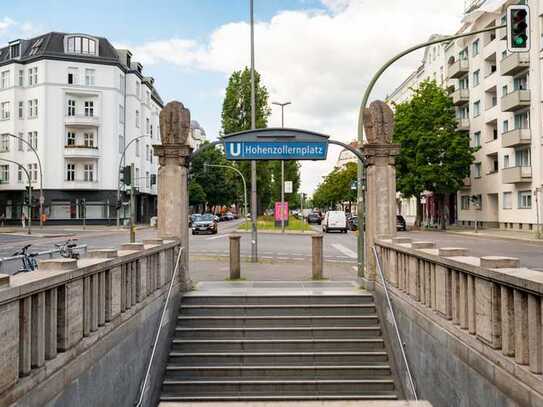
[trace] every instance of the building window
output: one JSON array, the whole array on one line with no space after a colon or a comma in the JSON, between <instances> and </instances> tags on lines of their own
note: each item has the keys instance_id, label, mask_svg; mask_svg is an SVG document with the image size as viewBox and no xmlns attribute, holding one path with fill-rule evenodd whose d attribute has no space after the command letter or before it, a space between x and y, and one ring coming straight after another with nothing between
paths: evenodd
<instances>
[{"instance_id":1,"label":"building window","mask_svg":"<svg viewBox=\"0 0 543 407\"><path fill-rule=\"evenodd\" d=\"M10 46L10 58L19 58L20 56L20 43L15 43Z\"/></svg>"},{"instance_id":2,"label":"building window","mask_svg":"<svg viewBox=\"0 0 543 407\"><path fill-rule=\"evenodd\" d=\"M123 135L119 135L118 139L119 141L119 147L118 152L122 154L124 151L125 146L124 145L124 139Z\"/></svg>"},{"instance_id":3,"label":"building window","mask_svg":"<svg viewBox=\"0 0 543 407\"><path fill-rule=\"evenodd\" d=\"M21 87L25 86L24 85L24 70L19 70L18 79L18 85Z\"/></svg>"},{"instance_id":4,"label":"building window","mask_svg":"<svg viewBox=\"0 0 543 407\"><path fill-rule=\"evenodd\" d=\"M472 43L472 57L474 57L478 55L479 53L479 47L480 43L479 38Z\"/></svg>"},{"instance_id":5,"label":"building window","mask_svg":"<svg viewBox=\"0 0 543 407\"><path fill-rule=\"evenodd\" d=\"M149 161L150 161L150 149L149 145L146 145L146 160Z\"/></svg>"},{"instance_id":6,"label":"building window","mask_svg":"<svg viewBox=\"0 0 543 407\"><path fill-rule=\"evenodd\" d=\"M19 138L17 139L18 145L18 151L24 151L24 133L21 132L17 134Z\"/></svg>"},{"instance_id":7,"label":"building window","mask_svg":"<svg viewBox=\"0 0 543 407\"><path fill-rule=\"evenodd\" d=\"M0 135L0 152L9 152L10 136L7 134L4 134Z\"/></svg>"},{"instance_id":8,"label":"building window","mask_svg":"<svg viewBox=\"0 0 543 407\"><path fill-rule=\"evenodd\" d=\"M85 132L84 135L84 143L85 147L92 148L96 147L95 146L94 133L90 132Z\"/></svg>"},{"instance_id":9,"label":"building window","mask_svg":"<svg viewBox=\"0 0 543 407\"><path fill-rule=\"evenodd\" d=\"M512 209L512 192L504 192L503 195L503 199L502 208L505 209Z\"/></svg>"},{"instance_id":10,"label":"building window","mask_svg":"<svg viewBox=\"0 0 543 407\"><path fill-rule=\"evenodd\" d=\"M502 124L502 131L503 133L507 133L509 131L508 120L504 120Z\"/></svg>"},{"instance_id":11,"label":"building window","mask_svg":"<svg viewBox=\"0 0 543 407\"><path fill-rule=\"evenodd\" d=\"M93 69L85 69L85 82L86 86L94 86L95 84L95 70Z\"/></svg>"},{"instance_id":12,"label":"building window","mask_svg":"<svg viewBox=\"0 0 543 407\"><path fill-rule=\"evenodd\" d=\"M1 74L1 88L4 89L9 87L10 85L10 71L3 71Z\"/></svg>"},{"instance_id":13,"label":"building window","mask_svg":"<svg viewBox=\"0 0 543 407\"><path fill-rule=\"evenodd\" d=\"M139 168L135 168L135 176L134 185L137 187L139 187L140 176L140 172Z\"/></svg>"},{"instance_id":14,"label":"building window","mask_svg":"<svg viewBox=\"0 0 543 407\"><path fill-rule=\"evenodd\" d=\"M505 85L503 86L502 87L502 96L507 96L508 92L508 87L509 86Z\"/></svg>"},{"instance_id":15,"label":"building window","mask_svg":"<svg viewBox=\"0 0 543 407\"><path fill-rule=\"evenodd\" d=\"M522 90L528 89L527 78L528 77L524 76L522 77L514 78L513 83L513 91Z\"/></svg>"},{"instance_id":16,"label":"building window","mask_svg":"<svg viewBox=\"0 0 543 407\"><path fill-rule=\"evenodd\" d=\"M38 82L38 67L28 68L28 85L31 86L36 85Z\"/></svg>"},{"instance_id":17,"label":"building window","mask_svg":"<svg viewBox=\"0 0 543 407\"><path fill-rule=\"evenodd\" d=\"M531 154L530 149L523 149L521 150L517 150L515 153L516 166L519 167L527 167L531 166Z\"/></svg>"},{"instance_id":18,"label":"building window","mask_svg":"<svg viewBox=\"0 0 543 407\"><path fill-rule=\"evenodd\" d=\"M0 166L0 184L7 183L9 183L9 165L3 164L1 165Z\"/></svg>"},{"instance_id":19,"label":"building window","mask_svg":"<svg viewBox=\"0 0 543 407\"><path fill-rule=\"evenodd\" d=\"M71 53L97 55L98 45L96 40L92 38L80 36L70 36L66 38L65 46L66 52Z\"/></svg>"},{"instance_id":20,"label":"building window","mask_svg":"<svg viewBox=\"0 0 543 407\"><path fill-rule=\"evenodd\" d=\"M140 126L140 113L137 109L136 111L136 115L135 113L136 121L136 127L139 128Z\"/></svg>"},{"instance_id":21,"label":"building window","mask_svg":"<svg viewBox=\"0 0 543 407\"><path fill-rule=\"evenodd\" d=\"M150 188L150 181L149 172L146 172L145 175L146 188Z\"/></svg>"},{"instance_id":22,"label":"building window","mask_svg":"<svg viewBox=\"0 0 543 407\"><path fill-rule=\"evenodd\" d=\"M30 147L37 149L37 143L38 145L37 138L38 140L38 135L37 131L32 131L28 132L28 144L30 145L27 149L27 151L30 151L31 149Z\"/></svg>"},{"instance_id":23,"label":"building window","mask_svg":"<svg viewBox=\"0 0 543 407\"><path fill-rule=\"evenodd\" d=\"M74 132L67 132L66 143L69 146L74 146L76 142L76 133Z\"/></svg>"},{"instance_id":24,"label":"building window","mask_svg":"<svg viewBox=\"0 0 543 407\"><path fill-rule=\"evenodd\" d=\"M473 116L474 118L479 116L480 114L480 101L475 101L473 105Z\"/></svg>"},{"instance_id":25,"label":"building window","mask_svg":"<svg viewBox=\"0 0 543 407\"><path fill-rule=\"evenodd\" d=\"M27 165L28 171L31 177L32 183L36 183L38 180L38 164L36 163L32 163L34 164L29 164Z\"/></svg>"},{"instance_id":26,"label":"building window","mask_svg":"<svg viewBox=\"0 0 543 407\"><path fill-rule=\"evenodd\" d=\"M459 59L462 60L467 60L468 58L468 49L466 46L459 54Z\"/></svg>"},{"instance_id":27,"label":"building window","mask_svg":"<svg viewBox=\"0 0 543 407\"><path fill-rule=\"evenodd\" d=\"M68 102L68 108L67 115L70 116L75 116L76 114L76 101L71 99L69 99Z\"/></svg>"},{"instance_id":28,"label":"building window","mask_svg":"<svg viewBox=\"0 0 543 407\"><path fill-rule=\"evenodd\" d=\"M36 118L38 115L38 101L37 99L33 99L28 101L28 118Z\"/></svg>"},{"instance_id":29,"label":"building window","mask_svg":"<svg viewBox=\"0 0 543 407\"><path fill-rule=\"evenodd\" d=\"M477 70L473 72L473 87L475 87L479 85L480 81L480 70Z\"/></svg>"},{"instance_id":30,"label":"building window","mask_svg":"<svg viewBox=\"0 0 543 407\"><path fill-rule=\"evenodd\" d=\"M85 101L84 108L84 110L85 116L89 117L93 117L94 115L94 106L93 101Z\"/></svg>"},{"instance_id":31,"label":"building window","mask_svg":"<svg viewBox=\"0 0 543 407\"><path fill-rule=\"evenodd\" d=\"M532 192L530 191L519 191L518 194L518 208L521 209L531 209L532 205Z\"/></svg>"},{"instance_id":32,"label":"building window","mask_svg":"<svg viewBox=\"0 0 543 407\"><path fill-rule=\"evenodd\" d=\"M140 139L136 140L135 144L136 150L136 157L139 157L140 155L140 140L138 140Z\"/></svg>"},{"instance_id":33,"label":"building window","mask_svg":"<svg viewBox=\"0 0 543 407\"><path fill-rule=\"evenodd\" d=\"M146 118L146 134L149 134L150 132L150 122L149 118Z\"/></svg>"},{"instance_id":34,"label":"building window","mask_svg":"<svg viewBox=\"0 0 543 407\"><path fill-rule=\"evenodd\" d=\"M514 115L514 128L517 129L528 129L529 127L529 114L527 111L522 113Z\"/></svg>"},{"instance_id":35,"label":"building window","mask_svg":"<svg viewBox=\"0 0 543 407\"><path fill-rule=\"evenodd\" d=\"M19 101L18 104L18 117L19 119L23 119L24 117L24 105L23 101Z\"/></svg>"},{"instance_id":36,"label":"building window","mask_svg":"<svg viewBox=\"0 0 543 407\"><path fill-rule=\"evenodd\" d=\"M2 120L6 120L10 119L10 102L3 102L1 103L0 104L0 117Z\"/></svg>"},{"instance_id":37,"label":"building window","mask_svg":"<svg viewBox=\"0 0 543 407\"><path fill-rule=\"evenodd\" d=\"M136 96L139 100L140 96L140 83L138 82L136 82Z\"/></svg>"},{"instance_id":38,"label":"building window","mask_svg":"<svg viewBox=\"0 0 543 407\"><path fill-rule=\"evenodd\" d=\"M75 181L75 164L71 163L68 163L66 166L66 180L69 181Z\"/></svg>"},{"instance_id":39,"label":"building window","mask_svg":"<svg viewBox=\"0 0 543 407\"><path fill-rule=\"evenodd\" d=\"M468 195L465 195L461 196L461 209L464 210L469 210L470 208L470 196Z\"/></svg>"},{"instance_id":40,"label":"building window","mask_svg":"<svg viewBox=\"0 0 543 407\"><path fill-rule=\"evenodd\" d=\"M475 163L474 166L474 178L480 178L481 176L481 163Z\"/></svg>"},{"instance_id":41,"label":"building window","mask_svg":"<svg viewBox=\"0 0 543 407\"><path fill-rule=\"evenodd\" d=\"M94 180L94 165L92 164L84 164L84 181L89 182L95 181Z\"/></svg>"},{"instance_id":42,"label":"building window","mask_svg":"<svg viewBox=\"0 0 543 407\"><path fill-rule=\"evenodd\" d=\"M151 124L149 130L150 137L152 140L153 136L153 127Z\"/></svg>"},{"instance_id":43,"label":"building window","mask_svg":"<svg viewBox=\"0 0 543 407\"><path fill-rule=\"evenodd\" d=\"M124 107L121 105L119 105L119 123L124 123Z\"/></svg>"},{"instance_id":44,"label":"building window","mask_svg":"<svg viewBox=\"0 0 543 407\"><path fill-rule=\"evenodd\" d=\"M68 68L68 84L77 84L78 82L78 74L77 76L78 69L76 68Z\"/></svg>"},{"instance_id":45,"label":"building window","mask_svg":"<svg viewBox=\"0 0 543 407\"><path fill-rule=\"evenodd\" d=\"M17 182L20 184L24 183L23 182L23 170L22 166L18 165L17 178Z\"/></svg>"},{"instance_id":46,"label":"building window","mask_svg":"<svg viewBox=\"0 0 543 407\"><path fill-rule=\"evenodd\" d=\"M474 147L480 147L481 145L481 132L475 132L473 135L473 141Z\"/></svg>"}]
</instances>

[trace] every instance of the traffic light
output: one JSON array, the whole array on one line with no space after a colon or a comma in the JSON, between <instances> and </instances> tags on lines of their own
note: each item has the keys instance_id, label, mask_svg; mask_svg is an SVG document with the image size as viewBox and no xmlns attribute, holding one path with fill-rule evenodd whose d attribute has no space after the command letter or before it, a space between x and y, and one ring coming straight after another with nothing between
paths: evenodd
<instances>
[{"instance_id":1,"label":"traffic light","mask_svg":"<svg viewBox=\"0 0 543 407\"><path fill-rule=\"evenodd\" d=\"M131 185L131 166L124 166L122 170L122 179L124 184L127 185Z\"/></svg>"},{"instance_id":2,"label":"traffic light","mask_svg":"<svg viewBox=\"0 0 543 407\"><path fill-rule=\"evenodd\" d=\"M530 18L529 7L526 5L512 5L507 10L507 47L510 52L526 52L530 50Z\"/></svg>"}]
</instances>

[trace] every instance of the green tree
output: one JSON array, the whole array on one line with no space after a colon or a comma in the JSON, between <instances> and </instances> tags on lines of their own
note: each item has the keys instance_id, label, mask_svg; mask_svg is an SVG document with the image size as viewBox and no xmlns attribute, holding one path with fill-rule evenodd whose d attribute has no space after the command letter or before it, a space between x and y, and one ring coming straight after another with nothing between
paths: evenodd
<instances>
[{"instance_id":1,"label":"green tree","mask_svg":"<svg viewBox=\"0 0 543 407\"><path fill-rule=\"evenodd\" d=\"M356 190L352 188L357 178L357 163L348 163L346 166L340 169L336 168L324 178L324 179L319 185L312 198L314 205L321 208L332 207L338 204L348 203L350 209L351 203L356 200Z\"/></svg>"},{"instance_id":2,"label":"green tree","mask_svg":"<svg viewBox=\"0 0 543 407\"><path fill-rule=\"evenodd\" d=\"M204 190L202 186L196 181L192 180L189 184L189 205L194 206L198 206L206 204L206 195Z\"/></svg>"},{"instance_id":3,"label":"green tree","mask_svg":"<svg viewBox=\"0 0 543 407\"><path fill-rule=\"evenodd\" d=\"M397 187L404 197L414 196L417 200L417 219L416 224L420 226L422 219L422 206L420 202L420 196L423 191L430 191L435 194L439 203L441 218L441 228L446 228L445 206L450 194L456 193L469 173L476 149L470 147L469 138L467 134L457 131L457 121L452 101L446 91L437 85L436 81L423 81L415 91L411 100L396 105L395 120L394 141L401 146L400 154L396 162L397 178Z\"/></svg>"},{"instance_id":4,"label":"green tree","mask_svg":"<svg viewBox=\"0 0 543 407\"><path fill-rule=\"evenodd\" d=\"M251 90L250 71L247 67L241 71L234 71L230 76L226 90L222 111L222 134L228 134L251 129ZM263 210L270 206L272 201L271 179L270 162L264 161L257 161L257 183L258 213L261 214ZM268 118L271 112L268 103L268 90L260 83L261 79L259 72L255 72L256 106L256 128L263 128L267 127ZM240 161L235 164L244 175L247 181L247 187L249 191L251 187L250 162ZM235 188L240 189L240 184Z\"/></svg>"},{"instance_id":5,"label":"green tree","mask_svg":"<svg viewBox=\"0 0 543 407\"><path fill-rule=\"evenodd\" d=\"M292 181L293 184L292 193L285 193L285 200L289 202L289 208L297 208L300 204L300 200L298 192L300 185L300 165L298 161L285 161L285 170L284 175L285 181ZM281 195L281 161L272 161L270 165L272 176L271 192L272 194L272 202L276 202L280 201Z\"/></svg>"}]
</instances>

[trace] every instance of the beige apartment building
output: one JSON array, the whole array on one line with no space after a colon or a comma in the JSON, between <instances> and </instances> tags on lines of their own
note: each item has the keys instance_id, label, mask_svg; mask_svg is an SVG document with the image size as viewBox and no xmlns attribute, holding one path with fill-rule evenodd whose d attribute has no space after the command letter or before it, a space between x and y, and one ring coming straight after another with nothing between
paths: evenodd
<instances>
[{"instance_id":1,"label":"beige apartment building","mask_svg":"<svg viewBox=\"0 0 543 407\"><path fill-rule=\"evenodd\" d=\"M427 48L422 65L401 84L388 98L389 102L399 103L408 99L412 89L423 80L434 79L448 91L455 107L458 120L458 131L469 134L471 145L479 148L470 175L457 195L456 205L449 205L456 223L467 226L477 221L483 226L532 231L540 221L543 175L542 160L542 74L541 65L543 10L543 0L530 0L531 30L531 49L529 53L511 53L506 50L506 29L472 36ZM503 1L485 2L465 15L458 33L468 32L505 24L506 7L518 1ZM413 209L412 204L406 200L401 205Z\"/></svg>"}]
</instances>

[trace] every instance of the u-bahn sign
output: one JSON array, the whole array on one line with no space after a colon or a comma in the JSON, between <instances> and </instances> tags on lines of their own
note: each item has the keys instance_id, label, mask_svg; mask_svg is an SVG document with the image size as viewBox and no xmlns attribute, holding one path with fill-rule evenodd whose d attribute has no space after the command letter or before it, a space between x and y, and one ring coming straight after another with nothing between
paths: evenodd
<instances>
[{"instance_id":1,"label":"u-bahn sign","mask_svg":"<svg viewBox=\"0 0 543 407\"><path fill-rule=\"evenodd\" d=\"M327 156L328 146L328 136L304 130L281 128L265 128L235 133L223 136L223 141L227 160L325 160Z\"/></svg>"}]
</instances>

